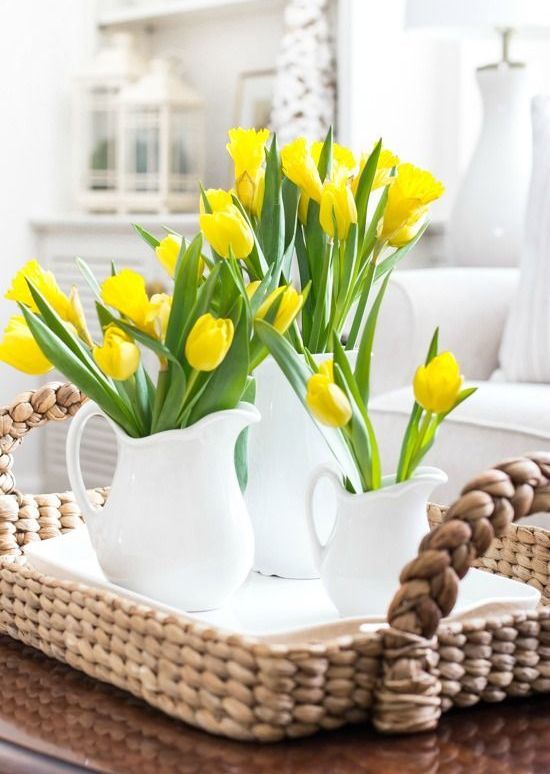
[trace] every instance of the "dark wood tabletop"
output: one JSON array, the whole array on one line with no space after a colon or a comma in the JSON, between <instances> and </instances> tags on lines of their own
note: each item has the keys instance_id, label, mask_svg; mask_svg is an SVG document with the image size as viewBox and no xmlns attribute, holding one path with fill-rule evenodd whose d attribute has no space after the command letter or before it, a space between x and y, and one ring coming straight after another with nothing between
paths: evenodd
<instances>
[{"instance_id":1,"label":"dark wood tabletop","mask_svg":"<svg viewBox=\"0 0 550 774\"><path fill-rule=\"evenodd\" d=\"M550 695L452 712L443 718L436 732L404 737L381 737L365 726L350 727L315 737L268 746L227 741L190 728L167 717L117 689L95 681L8 638L0 636L0 774L47 774L92 771L120 774L268 774L390 774L446 772L535 774L550 773Z\"/></svg>"}]
</instances>

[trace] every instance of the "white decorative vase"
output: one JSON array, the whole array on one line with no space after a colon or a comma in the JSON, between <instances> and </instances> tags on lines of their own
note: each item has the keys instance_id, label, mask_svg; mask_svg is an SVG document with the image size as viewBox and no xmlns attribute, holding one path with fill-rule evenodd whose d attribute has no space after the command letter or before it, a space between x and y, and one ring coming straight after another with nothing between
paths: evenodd
<instances>
[{"instance_id":1,"label":"white decorative vase","mask_svg":"<svg viewBox=\"0 0 550 774\"><path fill-rule=\"evenodd\" d=\"M251 524L235 472L234 453L236 438L246 426L259 421L260 415L254 406L242 402L236 409L211 414L186 429L168 431L137 439L131 438L101 412L95 404L89 403L82 408L72 421L67 440L67 462L70 483L86 521L99 563L110 581L164 603L188 611L213 609L222 606L243 583L252 567L254 544ZM100 510L91 504L86 494L79 462L80 441L86 422L95 415L105 417L117 438L118 459L110 493L105 507Z\"/></svg>"},{"instance_id":2,"label":"white decorative vase","mask_svg":"<svg viewBox=\"0 0 550 774\"><path fill-rule=\"evenodd\" d=\"M550 151L550 96L537 96L532 101L533 151L533 162L521 257L519 286L507 322L500 352L500 366L507 380L550 383Z\"/></svg>"},{"instance_id":3,"label":"white decorative vase","mask_svg":"<svg viewBox=\"0 0 550 774\"><path fill-rule=\"evenodd\" d=\"M398 588L400 573L406 563L414 558L421 540L428 533L427 507L428 499L435 487L448 481L446 474L437 468L425 467L419 468L410 480L395 485L395 477L384 477L382 489L360 494L351 494L342 487L341 476L329 467L323 466L314 475L310 483L308 495L308 527L316 562L326 591L342 617L363 616L385 616L392 598ZM326 541L320 540L316 524L317 518L312 502L317 485L324 476L330 480L337 494L336 518L331 534Z\"/></svg>"},{"instance_id":4,"label":"white decorative vase","mask_svg":"<svg viewBox=\"0 0 550 774\"><path fill-rule=\"evenodd\" d=\"M531 141L529 121L529 102L528 73L525 67L503 63L499 65L482 68L476 72L483 103L483 123L478 143L455 200L448 224L448 241L451 262L456 265L497 267L516 266L519 261L531 160Z\"/></svg>"},{"instance_id":5,"label":"white decorative vase","mask_svg":"<svg viewBox=\"0 0 550 774\"><path fill-rule=\"evenodd\" d=\"M321 464L331 462L334 458L320 431L296 395L276 362L269 356L255 372L256 380L256 403L263 421L249 431L248 480L245 496L255 534L255 552L254 569L264 574L297 579L319 578L319 574L309 536L306 518L306 492L312 472ZM329 488L318 507L318 523L321 534L327 536L334 520L334 506L332 493ZM316 358L320 363L331 356L321 355ZM351 362L355 362L356 352L348 354Z\"/></svg>"}]
</instances>

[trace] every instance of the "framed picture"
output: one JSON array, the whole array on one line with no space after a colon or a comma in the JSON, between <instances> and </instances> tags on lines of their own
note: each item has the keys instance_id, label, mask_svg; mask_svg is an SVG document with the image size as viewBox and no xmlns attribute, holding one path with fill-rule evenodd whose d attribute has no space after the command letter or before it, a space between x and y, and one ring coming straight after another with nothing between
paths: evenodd
<instances>
[{"instance_id":1,"label":"framed picture","mask_svg":"<svg viewBox=\"0 0 550 774\"><path fill-rule=\"evenodd\" d=\"M270 69L243 72L238 79L236 95L235 120L234 125L246 128L269 128L274 91L276 70L274 68Z\"/></svg>"}]
</instances>

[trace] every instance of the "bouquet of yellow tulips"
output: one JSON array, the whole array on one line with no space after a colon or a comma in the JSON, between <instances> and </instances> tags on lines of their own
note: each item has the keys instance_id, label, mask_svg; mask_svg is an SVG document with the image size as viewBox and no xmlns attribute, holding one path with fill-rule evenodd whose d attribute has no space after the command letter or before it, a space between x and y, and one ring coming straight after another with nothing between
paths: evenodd
<instances>
[{"instance_id":1,"label":"bouquet of yellow tulips","mask_svg":"<svg viewBox=\"0 0 550 774\"><path fill-rule=\"evenodd\" d=\"M360 341L356 365L352 368L337 335L333 332L332 345L332 357L318 365L310 355L305 361L298 357L291 345L267 322L260 320L254 323L258 334L278 363L295 392L312 416L319 424L323 434L344 472L346 488L353 493L379 489L382 485L382 468L376 434L368 413L373 335L378 309L374 308L368 318ZM437 329L430 344L425 363L419 366L414 376L413 385L415 398L409 421L404 435L396 477L396 484L409 479L434 443L437 431L446 416L475 392L476 388L462 388L463 380L458 363L450 351L438 354L439 333Z\"/></svg>"},{"instance_id":2,"label":"bouquet of yellow tulips","mask_svg":"<svg viewBox=\"0 0 550 774\"><path fill-rule=\"evenodd\" d=\"M112 274L100 283L83 260L77 259L80 270L94 294L102 338L94 342L75 287L67 296L51 272L44 270L37 261L29 261L16 275L6 297L18 303L21 314L11 318L0 344L0 359L29 374L44 374L54 366L73 382L131 437L140 437L171 429L187 427L212 412L233 408L243 399L253 400L253 381L249 375L266 354L265 348L254 334L253 316L264 318L284 333L299 311L303 297L290 287L280 286L274 292L267 282L257 284L250 299L234 258L225 260L203 256L201 234L189 242L173 232L160 240L139 227L135 227L173 279L173 292L148 295L144 278L132 269L112 267ZM155 353L157 366L151 374L145 367L141 355L142 346Z\"/></svg>"},{"instance_id":3,"label":"bouquet of yellow tulips","mask_svg":"<svg viewBox=\"0 0 550 774\"><path fill-rule=\"evenodd\" d=\"M238 258L250 282L266 280L273 286L288 283L290 277L298 276L305 297L299 326L292 326L288 335L298 352L305 346L310 352L321 353L330 348L333 333L346 334L348 350L355 347L372 288L400 262L421 237L425 229L429 205L443 193L443 186L428 172L401 161L380 142L358 162L351 150L335 143L330 129L324 142L310 142L300 137L279 150L276 137L269 138L268 130L230 129L228 149L234 163L234 187L233 191L211 190L202 193L200 222L202 233L218 256Z\"/></svg>"}]
</instances>

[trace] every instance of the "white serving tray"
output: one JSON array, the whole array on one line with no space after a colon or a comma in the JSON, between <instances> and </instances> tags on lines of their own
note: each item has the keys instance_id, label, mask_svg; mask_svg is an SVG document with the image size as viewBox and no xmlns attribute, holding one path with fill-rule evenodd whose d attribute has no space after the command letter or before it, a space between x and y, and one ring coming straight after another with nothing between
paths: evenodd
<instances>
[{"instance_id":1,"label":"white serving tray","mask_svg":"<svg viewBox=\"0 0 550 774\"><path fill-rule=\"evenodd\" d=\"M121 596L164 612L182 614L212 625L217 628L264 638L280 639L283 634L285 641L306 635L312 637L350 633L359 629L377 629L386 622L382 619L368 616L342 619L328 597L320 580L291 580L252 573L228 605L218 610L192 613L172 608L109 582L100 568L86 528L77 528L57 538L29 543L25 548L25 555L30 566L42 573L60 580L76 581L92 587L107 589ZM457 603L452 618L532 609L536 608L540 599L540 591L526 584L478 570L472 569L461 582Z\"/></svg>"}]
</instances>

